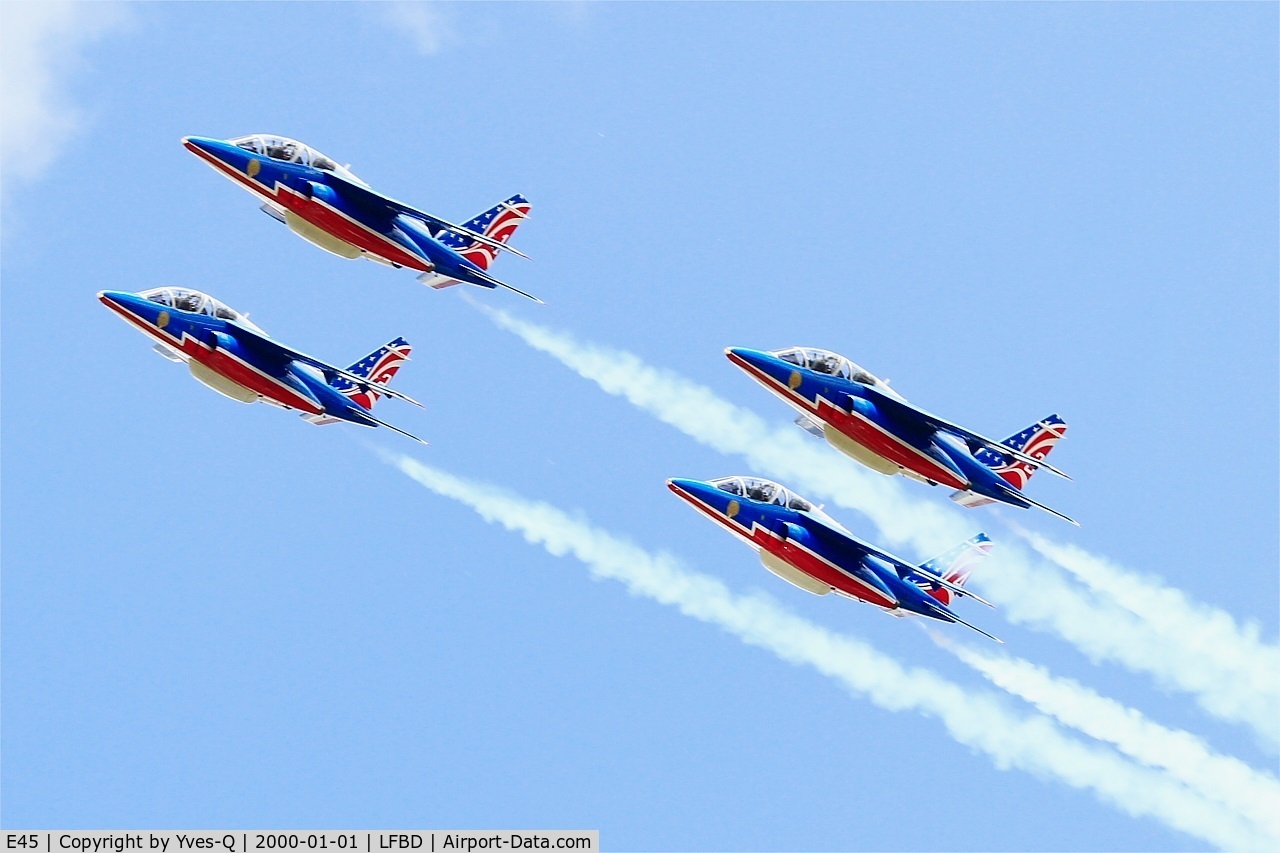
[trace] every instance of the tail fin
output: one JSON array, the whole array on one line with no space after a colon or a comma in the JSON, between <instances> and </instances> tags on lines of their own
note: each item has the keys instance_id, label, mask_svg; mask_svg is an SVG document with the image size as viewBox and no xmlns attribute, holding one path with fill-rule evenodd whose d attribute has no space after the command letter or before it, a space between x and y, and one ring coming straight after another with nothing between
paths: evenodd
<instances>
[{"instance_id":1,"label":"tail fin","mask_svg":"<svg viewBox=\"0 0 1280 853\"><path fill-rule=\"evenodd\" d=\"M984 533L980 533L922 564L921 568L933 573L958 586L963 586L980 559L988 555L992 547L991 539ZM945 605L950 605L953 596L952 592L924 578L918 578L917 582L934 598Z\"/></svg>"},{"instance_id":2,"label":"tail fin","mask_svg":"<svg viewBox=\"0 0 1280 853\"><path fill-rule=\"evenodd\" d=\"M409 358L411 347L404 338L399 337L374 351L348 368L349 372L382 384L387 384L398 371L402 363ZM334 387L354 402L367 409L372 409L373 405L382 395L371 389L363 388L345 379L337 378L333 382Z\"/></svg>"},{"instance_id":3,"label":"tail fin","mask_svg":"<svg viewBox=\"0 0 1280 853\"><path fill-rule=\"evenodd\" d=\"M1055 413L1003 441L1002 444L1037 459L1044 459L1067 431L1067 423ZM1032 466L989 448L984 448L975 453L975 458L1019 491L1023 490L1036 469Z\"/></svg>"},{"instance_id":4,"label":"tail fin","mask_svg":"<svg viewBox=\"0 0 1280 853\"><path fill-rule=\"evenodd\" d=\"M522 221L530 214L531 204L521 195L517 194L463 224L465 228L472 230L500 243L506 243L512 236ZM487 270L500 250L471 239L465 235L449 231L440 236L441 241L483 270Z\"/></svg>"}]
</instances>

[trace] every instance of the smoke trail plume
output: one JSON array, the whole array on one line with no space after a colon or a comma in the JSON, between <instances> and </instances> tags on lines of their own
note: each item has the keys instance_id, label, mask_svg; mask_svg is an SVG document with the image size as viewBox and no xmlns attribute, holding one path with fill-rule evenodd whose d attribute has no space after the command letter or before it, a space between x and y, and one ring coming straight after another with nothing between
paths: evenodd
<instances>
[{"instance_id":1,"label":"smoke trail plume","mask_svg":"<svg viewBox=\"0 0 1280 853\"><path fill-rule=\"evenodd\" d=\"M924 668L904 666L857 639L829 631L797 616L763 594L739 595L718 580L689 570L668 554L653 554L545 503L531 501L496 487L459 478L399 454L383 453L383 458L429 490L468 506L488 521L513 531L556 556L572 556L586 564L593 575L622 582L632 595L649 598L723 630L790 663L810 666L854 693L892 711L913 711L939 720L954 739L986 754L999 767L1014 767L1094 792L1101 800L1133 816L1150 816L1169 826L1220 847L1264 849L1275 842L1235 815L1227 813L1163 774L1133 764L1107 748L1086 744L1068 737L1046 717L1019 715L992 696L972 693Z\"/></svg>"},{"instance_id":2,"label":"smoke trail plume","mask_svg":"<svg viewBox=\"0 0 1280 853\"><path fill-rule=\"evenodd\" d=\"M583 342L494 309L481 307L495 322L611 394L621 397L707 446L745 458L754 472L772 476L811 498L819 497L866 515L894 546L910 545L922 555L931 554L971 535L979 521L937 501L910 498L894 479L873 473L793 428L778 429L674 372L652 367L633 354ZM1111 661L1153 676L1160 685L1190 693L1207 712L1225 721L1246 724L1273 743L1280 743L1280 687L1276 686L1278 648L1225 630L1217 636L1218 648L1206 649L1192 631L1159 631L1142 615L1081 590L1047 562L1011 542L1002 542L988 561L990 568L974 578L992 600L1000 604L1010 621L1052 632L1074 645L1094 661Z\"/></svg>"},{"instance_id":3,"label":"smoke trail plume","mask_svg":"<svg viewBox=\"0 0 1280 853\"><path fill-rule=\"evenodd\" d=\"M1068 571L1103 600L1111 601L1133 614L1166 642L1198 649L1200 655L1213 663L1214 670L1245 681L1253 687L1251 691L1220 692L1208 690L1203 694L1206 707L1218 717L1239 719L1276 718L1275 697L1280 696L1280 648L1262 641L1257 624L1240 625L1230 614L1217 608L1190 600L1181 590L1168 587L1158 579L1127 570L1074 546L1055 543L1036 533L1018 530L1036 552ZM1198 678L1204 673L1194 669L1187 678Z\"/></svg>"},{"instance_id":4,"label":"smoke trail plume","mask_svg":"<svg viewBox=\"0 0 1280 853\"><path fill-rule=\"evenodd\" d=\"M1020 658L986 653L951 641L930 631L935 641L1000 688L1029 702L1042 712L1098 740L1113 744L1123 753L1145 765L1168 771L1170 776L1200 794L1251 821L1269 835L1280 840L1280 780L1237 759L1217 753L1202 740L1189 732L1167 728L1145 717L1141 712L1101 695L1071 679L1052 676L1045 668Z\"/></svg>"}]
</instances>

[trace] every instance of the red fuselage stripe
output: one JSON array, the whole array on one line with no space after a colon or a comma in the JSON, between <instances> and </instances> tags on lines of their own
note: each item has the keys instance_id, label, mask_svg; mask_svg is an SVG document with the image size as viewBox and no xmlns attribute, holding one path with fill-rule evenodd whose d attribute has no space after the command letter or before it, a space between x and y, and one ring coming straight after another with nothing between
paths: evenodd
<instances>
[{"instance_id":1,"label":"red fuselage stripe","mask_svg":"<svg viewBox=\"0 0 1280 853\"><path fill-rule=\"evenodd\" d=\"M772 536L757 526L749 535L742 526L727 519L722 514L707 507L701 502L678 489L672 488L675 493L699 510L724 526L756 548L764 550L801 572L848 595L887 609L895 609L897 604L885 598L878 592L847 575L806 550Z\"/></svg>"},{"instance_id":2,"label":"red fuselage stripe","mask_svg":"<svg viewBox=\"0 0 1280 853\"><path fill-rule=\"evenodd\" d=\"M277 380L259 372L220 350L207 348L185 334L180 339L166 333L107 299L102 299L103 303L148 335L240 385L279 404L311 414L320 414L325 411L309 398L302 396Z\"/></svg>"},{"instance_id":3,"label":"red fuselage stripe","mask_svg":"<svg viewBox=\"0 0 1280 853\"><path fill-rule=\"evenodd\" d=\"M931 459L921 451L890 435L883 429L859 416L849 414L822 400L817 406L734 354L729 354L729 359L762 384L791 404L820 421L828 424L845 436L874 453L923 477L953 488L967 489L970 485L950 469Z\"/></svg>"},{"instance_id":4,"label":"red fuselage stripe","mask_svg":"<svg viewBox=\"0 0 1280 853\"><path fill-rule=\"evenodd\" d=\"M188 143L187 148L242 186L269 201L286 209L337 238L366 251L417 271L428 271L429 267L422 258L406 250L402 245L355 222L324 204L310 200L288 190L273 193L260 183L192 144Z\"/></svg>"}]
</instances>

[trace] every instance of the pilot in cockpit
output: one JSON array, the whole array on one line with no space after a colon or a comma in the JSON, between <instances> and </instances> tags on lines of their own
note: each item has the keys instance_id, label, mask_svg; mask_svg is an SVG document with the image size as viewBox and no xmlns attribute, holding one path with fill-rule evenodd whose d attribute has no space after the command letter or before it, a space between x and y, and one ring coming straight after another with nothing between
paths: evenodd
<instances>
[{"instance_id":1,"label":"pilot in cockpit","mask_svg":"<svg viewBox=\"0 0 1280 853\"><path fill-rule=\"evenodd\" d=\"M297 145L291 141L277 139L273 139L268 142L265 155L275 160L290 161L294 160L297 150Z\"/></svg>"},{"instance_id":2,"label":"pilot in cockpit","mask_svg":"<svg viewBox=\"0 0 1280 853\"><path fill-rule=\"evenodd\" d=\"M841 359L833 354L826 352L819 351L814 353L809 364L809 368L814 371L830 375L837 375L841 366Z\"/></svg>"},{"instance_id":3,"label":"pilot in cockpit","mask_svg":"<svg viewBox=\"0 0 1280 853\"><path fill-rule=\"evenodd\" d=\"M783 506L802 512L818 512L812 503L777 484L770 481L754 478L728 477L710 481L710 485L730 494L745 497L751 500Z\"/></svg>"},{"instance_id":4,"label":"pilot in cockpit","mask_svg":"<svg viewBox=\"0 0 1280 853\"><path fill-rule=\"evenodd\" d=\"M752 500L768 503L776 502L779 490L776 485L767 481L757 480L745 480L744 485L744 496Z\"/></svg>"},{"instance_id":5,"label":"pilot in cockpit","mask_svg":"<svg viewBox=\"0 0 1280 853\"><path fill-rule=\"evenodd\" d=\"M263 331L249 320L247 316L237 312L218 300L201 292L182 288L167 287L154 289L142 292L140 296L158 304L178 310L203 314L225 320L234 321L258 331Z\"/></svg>"},{"instance_id":6,"label":"pilot in cockpit","mask_svg":"<svg viewBox=\"0 0 1280 853\"><path fill-rule=\"evenodd\" d=\"M204 294L194 291L175 290L172 306L180 310L202 313L210 313L203 310L207 299Z\"/></svg>"}]
</instances>

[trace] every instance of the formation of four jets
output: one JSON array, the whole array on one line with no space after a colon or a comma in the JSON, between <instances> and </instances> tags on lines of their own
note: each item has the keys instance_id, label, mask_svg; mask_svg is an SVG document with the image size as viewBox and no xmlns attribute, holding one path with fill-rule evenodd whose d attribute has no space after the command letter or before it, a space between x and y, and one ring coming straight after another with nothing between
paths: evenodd
<instances>
[{"instance_id":1,"label":"formation of four jets","mask_svg":"<svg viewBox=\"0 0 1280 853\"><path fill-rule=\"evenodd\" d=\"M733 363L801 413L795 423L871 469L955 489L951 498L967 508L997 502L1022 508L1035 507L1073 521L1022 493L1037 468L1067 476L1043 460L1066 431L1066 423L1054 414L999 443L912 405L885 383L840 355L820 349L794 348L770 352L733 347L725 352ZM462 283L489 288L501 287L540 300L491 276L488 269L501 251L528 257L506 245L532 207L518 194L459 225L377 193L342 165L298 141L267 134L224 140L187 136L182 145L221 174L262 199L261 209L319 248L349 259L363 258L419 272L418 280L436 289ZM412 349L399 337L343 369L276 342L247 317L206 294L175 286L136 292L102 291L99 300L156 342L155 349L170 360L186 362L195 378L227 397L247 403L260 401L298 412L314 425L343 422L382 427L422 440L372 415L373 404L383 396L421 404L387 386ZM708 482L674 478L667 483L677 495L748 542L772 573L816 595L833 592L878 606L893 615L916 615L963 624L996 639L957 616L949 605L960 595L983 601L963 587L976 559L990 551L990 539L982 533L919 566L859 540L810 502L767 480L732 476Z\"/></svg>"}]
</instances>

